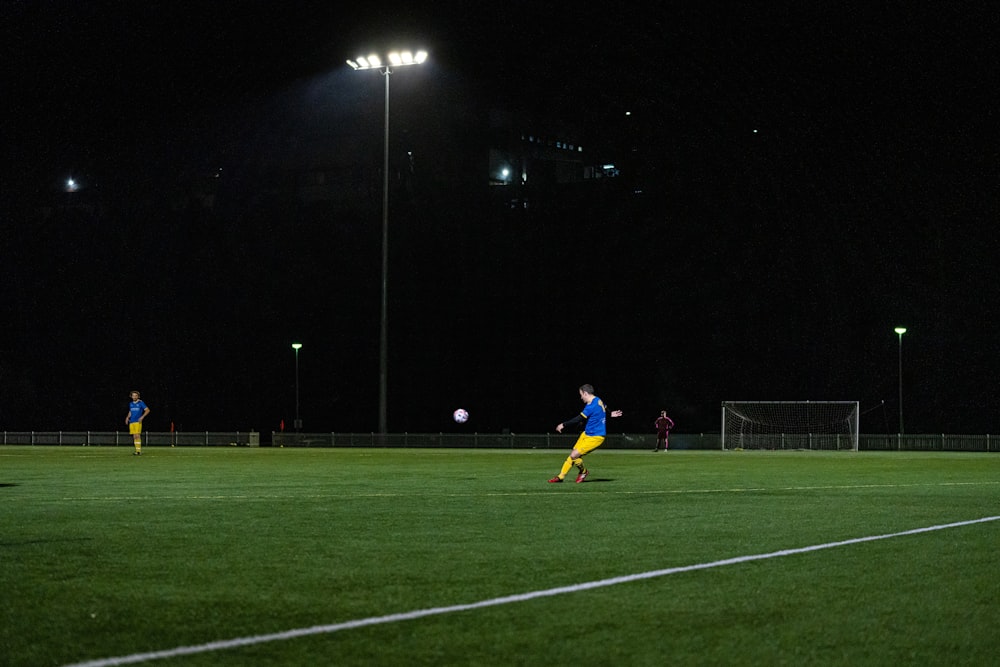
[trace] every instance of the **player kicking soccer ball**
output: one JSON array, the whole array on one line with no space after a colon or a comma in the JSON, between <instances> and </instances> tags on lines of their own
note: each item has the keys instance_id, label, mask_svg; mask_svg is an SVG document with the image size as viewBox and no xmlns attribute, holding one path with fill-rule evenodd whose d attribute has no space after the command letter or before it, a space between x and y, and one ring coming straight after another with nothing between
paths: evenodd
<instances>
[{"instance_id":1,"label":"player kicking soccer ball","mask_svg":"<svg viewBox=\"0 0 1000 667\"><path fill-rule=\"evenodd\" d=\"M585 406L582 412L571 419L557 425L555 430L560 433L567 427L585 421L585 427L570 454L564 462L560 473L547 481L551 483L562 483L571 467L576 467L578 471L575 483L583 483L590 473L583 464L582 457L597 448L604 442L606 434L606 408L602 400L594 395L594 387L589 384L584 384L579 389L579 395ZM622 410L615 410L610 413L611 417L622 417Z\"/></svg>"}]
</instances>

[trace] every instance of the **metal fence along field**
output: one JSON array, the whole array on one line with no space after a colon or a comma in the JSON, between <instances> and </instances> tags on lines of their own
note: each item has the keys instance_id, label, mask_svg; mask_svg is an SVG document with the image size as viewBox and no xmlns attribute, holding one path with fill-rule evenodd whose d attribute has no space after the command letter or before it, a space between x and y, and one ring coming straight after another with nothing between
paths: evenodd
<instances>
[{"instance_id":1,"label":"metal fence along field","mask_svg":"<svg viewBox=\"0 0 1000 667\"><path fill-rule=\"evenodd\" d=\"M275 432L263 434L254 431L172 432L143 432L143 447L181 446L366 447L506 449L569 449L578 436L569 434L421 433L309 433ZM943 451L1000 452L1000 436L987 434L860 434L857 447L861 451ZM0 445L71 446L132 446L132 436L126 432L72 431L2 431L0 435ZM845 450L843 442L828 434L773 434L764 450L811 451ZM696 434L670 434L670 448L676 450L721 450L720 433L700 433ZM602 449L631 450L650 449L655 443L655 434L608 434Z\"/></svg>"}]
</instances>

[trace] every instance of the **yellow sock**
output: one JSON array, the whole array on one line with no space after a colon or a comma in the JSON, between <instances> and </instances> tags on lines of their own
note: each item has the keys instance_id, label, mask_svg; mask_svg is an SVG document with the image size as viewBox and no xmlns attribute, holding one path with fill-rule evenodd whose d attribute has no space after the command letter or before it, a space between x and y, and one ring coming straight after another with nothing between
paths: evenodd
<instances>
[{"instance_id":1,"label":"yellow sock","mask_svg":"<svg viewBox=\"0 0 1000 667\"><path fill-rule=\"evenodd\" d=\"M583 463L582 458L577 458L573 463L578 469L581 473L585 470L584 464Z\"/></svg>"},{"instance_id":2,"label":"yellow sock","mask_svg":"<svg viewBox=\"0 0 1000 667\"><path fill-rule=\"evenodd\" d=\"M572 457L567 457L563 464L559 477L561 479L565 477L569 470L574 464Z\"/></svg>"},{"instance_id":3,"label":"yellow sock","mask_svg":"<svg viewBox=\"0 0 1000 667\"><path fill-rule=\"evenodd\" d=\"M136 440L135 443L135 447L136 451L141 451L141 440Z\"/></svg>"}]
</instances>

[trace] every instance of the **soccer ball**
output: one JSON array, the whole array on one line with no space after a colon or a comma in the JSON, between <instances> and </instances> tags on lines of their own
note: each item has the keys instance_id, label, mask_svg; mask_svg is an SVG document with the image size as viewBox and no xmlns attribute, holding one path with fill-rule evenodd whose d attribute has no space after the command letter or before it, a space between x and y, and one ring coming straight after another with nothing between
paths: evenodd
<instances>
[{"instance_id":1,"label":"soccer ball","mask_svg":"<svg viewBox=\"0 0 1000 667\"><path fill-rule=\"evenodd\" d=\"M469 413L464 409L459 408L453 412L453 418L456 423L465 423L469 418Z\"/></svg>"}]
</instances>

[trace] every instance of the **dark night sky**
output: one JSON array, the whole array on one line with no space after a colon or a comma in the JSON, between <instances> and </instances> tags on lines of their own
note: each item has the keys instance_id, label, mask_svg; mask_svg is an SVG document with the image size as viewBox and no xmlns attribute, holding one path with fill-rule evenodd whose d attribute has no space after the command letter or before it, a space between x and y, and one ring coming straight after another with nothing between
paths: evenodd
<instances>
[{"instance_id":1,"label":"dark night sky","mask_svg":"<svg viewBox=\"0 0 1000 667\"><path fill-rule=\"evenodd\" d=\"M390 430L451 431L450 411L463 406L474 415L466 430L541 432L578 410L575 387L589 381L610 405L627 410L621 429L646 431L661 407L669 410L681 432L717 431L720 400L861 400L863 432L896 431L898 324L910 329L902 341L907 432L998 432L1000 292L996 278L1000 124L995 105L997 12L987 3L764 3L767 7L733 9L730 3L654 3L657 9L621 11L572 3L414 3L407 9L370 7L365 13L330 2L5 2L1 5L4 164L0 240L4 324L0 330L0 430L110 430L119 427L131 388L139 388L153 409L150 428L271 430L294 417L294 340L300 340L301 411L307 430L371 431L377 419L379 215L334 220L305 211L260 211L246 185L253 169L309 144L368 147L359 164L381 158L381 77L349 71L343 59L396 41L428 47L429 65L393 79L394 133L438 156L465 136L446 120L471 106L521 109L571 122L594 135L629 109L646 152L649 186L639 198L590 195L520 214L468 209L426 198L394 208L390 289ZM179 213L164 205L179 178L223 168L222 213ZM96 217L58 210L66 177L82 182L75 196L107 204ZM38 217L39 205L54 205L54 215Z\"/></svg>"}]
</instances>

